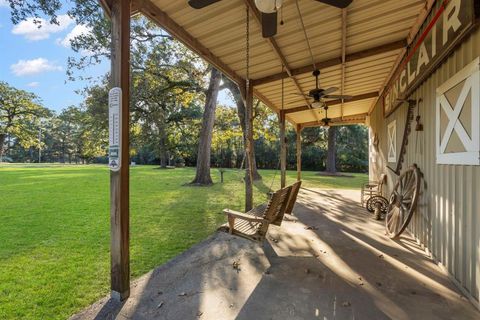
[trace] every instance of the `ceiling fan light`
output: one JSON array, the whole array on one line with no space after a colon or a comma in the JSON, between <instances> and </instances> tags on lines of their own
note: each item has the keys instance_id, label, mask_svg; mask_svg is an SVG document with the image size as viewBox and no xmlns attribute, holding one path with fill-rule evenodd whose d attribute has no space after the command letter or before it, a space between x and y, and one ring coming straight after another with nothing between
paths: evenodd
<instances>
[{"instance_id":1,"label":"ceiling fan light","mask_svg":"<svg viewBox=\"0 0 480 320\"><path fill-rule=\"evenodd\" d=\"M272 13L274 12L281 7L283 0L255 0L255 4L259 11L263 13Z\"/></svg>"},{"instance_id":2,"label":"ceiling fan light","mask_svg":"<svg viewBox=\"0 0 480 320\"><path fill-rule=\"evenodd\" d=\"M318 101L316 101L312 103L312 107L315 108L321 108L322 106L322 102Z\"/></svg>"}]
</instances>

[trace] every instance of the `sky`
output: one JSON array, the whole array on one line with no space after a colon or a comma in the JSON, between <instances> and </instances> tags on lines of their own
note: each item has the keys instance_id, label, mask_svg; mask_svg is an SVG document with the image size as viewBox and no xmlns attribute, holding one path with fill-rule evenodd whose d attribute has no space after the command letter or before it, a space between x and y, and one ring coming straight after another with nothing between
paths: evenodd
<instances>
[{"instance_id":1,"label":"sky","mask_svg":"<svg viewBox=\"0 0 480 320\"><path fill-rule=\"evenodd\" d=\"M66 73L68 56L78 56L85 53L76 53L71 49L69 39L83 32L88 32L86 26L78 25L66 15L59 11L58 16L59 25L52 25L45 21L42 24L42 28L38 28L31 20L23 21L14 26L10 19L10 8L5 0L0 0L0 81L6 82L13 87L35 93L41 100L42 105L57 112L71 105L79 105L85 97L75 92L93 84L92 81L96 81L110 69L109 61L103 61L100 65L88 68L86 72L93 80L83 80L69 81ZM219 94L219 103L233 105L225 90Z\"/></svg>"},{"instance_id":2,"label":"sky","mask_svg":"<svg viewBox=\"0 0 480 320\"><path fill-rule=\"evenodd\" d=\"M59 13L59 25L51 25L46 22L42 24L42 28L38 28L31 20L24 21L14 26L10 19L10 9L5 0L0 0L0 81L4 81L14 87L35 93L39 97L44 106L57 112L71 105L78 105L83 99L82 95L74 92L90 84L86 81L67 81L66 69L68 56L79 56L70 47L69 39L77 34L85 31L85 27L76 25L74 21L64 14ZM98 78L109 70L109 64L106 60L101 65L88 68L88 74Z\"/></svg>"}]
</instances>

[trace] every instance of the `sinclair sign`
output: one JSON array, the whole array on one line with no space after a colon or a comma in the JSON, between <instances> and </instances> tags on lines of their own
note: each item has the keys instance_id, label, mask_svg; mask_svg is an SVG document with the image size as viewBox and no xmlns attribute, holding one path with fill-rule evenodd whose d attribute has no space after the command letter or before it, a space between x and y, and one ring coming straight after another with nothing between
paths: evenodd
<instances>
[{"instance_id":1,"label":"sinclair sign","mask_svg":"<svg viewBox=\"0 0 480 320\"><path fill-rule=\"evenodd\" d=\"M479 13L480 0L437 0L424 24L409 48L404 58L395 72L384 93L384 113L386 117L395 110L401 103L396 99L404 99L408 97L444 59L473 27L475 24L475 18Z\"/></svg>"}]
</instances>

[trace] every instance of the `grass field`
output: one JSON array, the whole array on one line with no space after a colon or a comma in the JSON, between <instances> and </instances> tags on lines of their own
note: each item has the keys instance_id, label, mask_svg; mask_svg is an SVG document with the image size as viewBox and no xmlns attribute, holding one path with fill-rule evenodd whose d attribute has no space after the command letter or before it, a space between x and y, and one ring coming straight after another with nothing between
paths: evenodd
<instances>
[{"instance_id":1,"label":"grass field","mask_svg":"<svg viewBox=\"0 0 480 320\"><path fill-rule=\"evenodd\" d=\"M105 166L15 165L0 165L0 319L65 319L109 292L109 173ZM138 166L131 169L131 270L133 278L138 277L210 235L224 220L221 210L226 207L241 210L244 202L244 190L240 179L242 174L234 170L225 172L225 183L219 184L219 171L212 168L212 175L216 183L211 187L192 187L183 185L193 179L194 169L190 168L162 170L152 166ZM353 178L321 177L312 172L304 172L304 187L343 188L358 188L367 179L367 175L355 174ZM255 192L256 204L266 200L265 193L271 185L274 171L260 171L264 177L263 182L256 185ZM288 184L295 180L295 172L288 172ZM280 175L276 173L273 188L278 188Z\"/></svg>"}]
</instances>

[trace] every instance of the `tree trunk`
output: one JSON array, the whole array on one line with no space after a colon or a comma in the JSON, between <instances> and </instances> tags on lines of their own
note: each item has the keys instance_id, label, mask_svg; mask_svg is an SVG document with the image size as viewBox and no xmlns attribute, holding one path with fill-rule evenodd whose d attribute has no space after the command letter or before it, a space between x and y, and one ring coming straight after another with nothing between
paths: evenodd
<instances>
[{"instance_id":1,"label":"tree trunk","mask_svg":"<svg viewBox=\"0 0 480 320\"><path fill-rule=\"evenodd\" d=\"M167 160L165 144L162 140L160 143L160 164L161 168L167 168Z\"/></svg>"},{"instance_id":2,"label":"tree trunk","mask_svg":"<svg viewBox=\"0 0 480 320\"><path fill-rule=\"evenodd\" d=\"M159 140L159 152L160 164L161 168L167 168L167 139L166 128L165 117L163 111L162 113L161 111L160 116L158 119L157 125L159 132L160 139Z\"/></svg>"},{"instance_id":3,"label":"tree trunk","mask_svg":"<svg viewBox=\"0 0 480 320\"><path fill-rule=\"evenodd\" d=\"M243 136L244 145L246 145L246 138L245 115L245 106L239 89L237 85L228 79L224 80L225 85L229 90L232 94L235 100L237 107L237 112L240 122L242 130ZM253 180L261 180L262 178L258 171L255 156L255 149L253 143L251 147L252 149L251 151L253 155Z\"/></svg>"},{"instance_id":4,"label":"tree trunk","mask_svg":"<svg viewBox=\"0 0 480 320\"><path fill-rule=\"evenodd\" d=\"M2 162L3 161L4 147L6 136L6 134L0 134L0 162Z\"/></svg>"},{"instance_id":5,"label":"tree trunk","mask_svg":"<svg viewBox=\"0 0 480 320\"><path fill-rule=\"evenodd\" d=\"M329 173L335 173L337 172L336 167L336 137L337 129L335 126L331 126L328 130L328 151L327 156L326 171Z\"/></svg>"},{"instance_id":6,"label":"tree trunk","mask_svg":"<svg viewBox=\"0 0 480 320\"><path fill-rule=\"evenodd\" d=\"M198 185L211 185L213 182L210 174L211 150L211 146L215 116L215 113L221 77L221 73L214 68L211 69L210 81L206 96L205 107L199 141L197 157L196 175L192 183Z\"/></svg>"}]
</instances>

